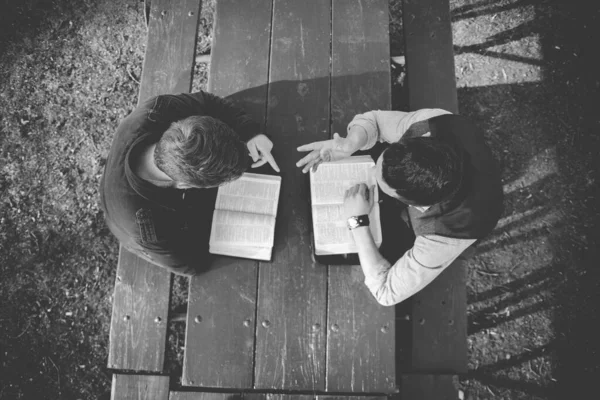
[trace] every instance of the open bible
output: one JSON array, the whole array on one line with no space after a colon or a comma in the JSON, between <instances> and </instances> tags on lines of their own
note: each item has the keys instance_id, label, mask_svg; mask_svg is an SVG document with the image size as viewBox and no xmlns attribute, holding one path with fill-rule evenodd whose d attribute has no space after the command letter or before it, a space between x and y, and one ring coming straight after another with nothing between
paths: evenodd
<instances>
[{"instance_id":1,"label":"open bible","mask_svg":"<svg viewBox=\"0 0 600 400\"><path fill-rule=\"evenodd\" d=\"M282 177L276 176L248 173L244 173L241 178L222 186L218 189L209 242L209 253L262 260L270 260L274 241L275 222Z\"/></svg>"},{"instance_id":2,"label":"open bible","mask_svg":"<svg viewBox=\"0 0 600 400\"><path fill-rule=\"evenodd\" d=\"M315 255L327 255L356 253L357 249L343 213L344 194L348 188L359 183L366 183L368 187L376 184L374 169L375 164L370 156L354 156L343 160L332 162L327 162L320 164L316 172L310 171L311 206L315 248ZM376 188L375 193L374 205L369 215L371 232L378 247L382 244L382 238L378 200L378 192Z\"/></svg>"}]
</instances>

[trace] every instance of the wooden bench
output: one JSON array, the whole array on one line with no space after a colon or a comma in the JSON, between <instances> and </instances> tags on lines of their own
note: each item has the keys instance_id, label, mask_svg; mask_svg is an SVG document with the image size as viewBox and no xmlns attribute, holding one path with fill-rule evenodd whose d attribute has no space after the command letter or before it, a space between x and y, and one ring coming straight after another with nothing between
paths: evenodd
<instances>
[{"instance_id":1,"label":"wooden bench","mask_svg":"<svg viewBox=\"0 0 600 400\"><path fill-rule=\"evenodd\" d=\"M219 96L228 96L262 123L275 144L273 152L282 170L282 185L273 259L269 264L220 256L211 271L190 279L182 385L185 390L169 394L172 399L268 398L315 398L381 398L397 392L410 399L457 398L451 377L466 370L466 305L464 268L453 266L412 301L395 308L379 306L365 287L360 266L325 266L313 258L308 197L308 178L294 165L301 155L294 150L301 144L329 138L335 132L342 132L355 113L392 107L387 0L218 0L216 11L208 89ZM113 398L162 399L169 395L168 378L163 375L171 274L121 249L113 302L108 366L116 371L113 382ZM403 5L411 108L440 107L457 111L448 2L414 0ZM189 92L191 85L200 0L153 0L139 102L161 93Z\"/></svg>"}]
</instances>

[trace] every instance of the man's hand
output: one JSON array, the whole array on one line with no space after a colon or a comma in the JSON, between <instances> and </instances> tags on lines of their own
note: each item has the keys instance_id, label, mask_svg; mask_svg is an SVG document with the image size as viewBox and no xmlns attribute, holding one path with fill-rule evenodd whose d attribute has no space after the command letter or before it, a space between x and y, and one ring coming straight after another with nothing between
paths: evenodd
<instances>
[{"instance_id":1,"label":"man's hand","mask_svg":"<svg viewBox=\"0 0 600 400\"><path fill-rule=\"evenodd\" d=\"M266 135L262 134L258 134L247 142L247 146L251 157L253 161L252 168L256 168L262 166L268 162L275 171L280 172L280 170L271 153L273 147L273 143L271 141Z\"/></svg>"},{"instance_id":2,"label":"man's hand","mask_svg":"<svg viewBox=\"0 0 600 400\"><path fill-rule=\"evenodd\" d=\"M347 219L354 216L369 214L374 204L374 195L375 185L368 188L366 184L362 183L353 186L346 191L344 198L344 210L345 218Z\"/></svg>"},{"instance_id":3,"label":"man's hand","mask_svg":"<svg viewBox=\"0 0 600 400\"><path fill-rule=\"evenodd\" d=\"M326 161L334 161L346 158L352 155L357 150L352 142L348 139L340 137L339 133L334 133L333 139L329 140L315 142L301 146L296 149L300 152L310 151L310 153L296 163L296 167L303 167L302 172L307 173L312 167L315 172L320 163Z\"/></svg>"}]
</instances>

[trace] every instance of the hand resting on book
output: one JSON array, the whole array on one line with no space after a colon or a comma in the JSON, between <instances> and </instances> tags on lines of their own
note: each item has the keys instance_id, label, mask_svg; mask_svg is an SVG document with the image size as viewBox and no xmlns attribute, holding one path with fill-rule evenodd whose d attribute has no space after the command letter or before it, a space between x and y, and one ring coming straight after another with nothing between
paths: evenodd
<instances>
[{"instance_id":1,"label":"hand resting on book","mask_svg":"<svg viewBox=\"0 0 600 400\"><path fill-rule=\"evenodd\" d=\"M355 216L364 215L368 215L373 208L375 195L374 193L376 186L372 184L369 188L364 182L351 187L345 192L344 199L344 215L346 219Z\"/></svg>"}]
</instances>

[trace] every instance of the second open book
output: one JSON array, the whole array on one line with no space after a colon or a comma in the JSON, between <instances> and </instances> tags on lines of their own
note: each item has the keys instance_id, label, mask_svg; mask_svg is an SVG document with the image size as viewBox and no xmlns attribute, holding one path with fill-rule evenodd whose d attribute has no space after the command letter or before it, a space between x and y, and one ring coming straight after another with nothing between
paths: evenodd
<instances>
[{"instance_id":1,"label":"second open book","mask_svg":"<svg viewBox=\"0 0 600 400\"><path fill-rule=\"evenodd\" d=\"M315 249L315 255L327 255L356 253L357 249L351 233L347 227L343 204L346 190L357 183L366 183L368 187L375 185L375 194L374 205L369 215L371 232L377 246L381 246L382 238L378 200L378 194L374 168L375 164L370 156L353 156L340 161L321 163L316 172L310 171L311 204Z\"/></svg>"}]
</instances>

